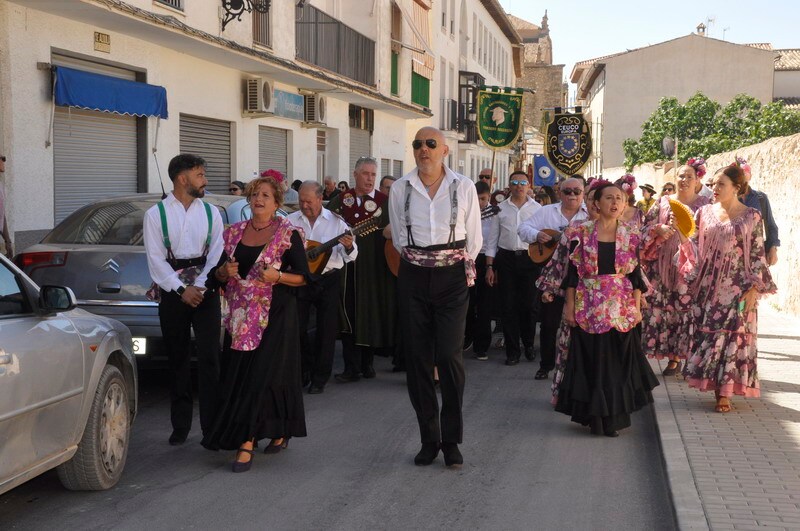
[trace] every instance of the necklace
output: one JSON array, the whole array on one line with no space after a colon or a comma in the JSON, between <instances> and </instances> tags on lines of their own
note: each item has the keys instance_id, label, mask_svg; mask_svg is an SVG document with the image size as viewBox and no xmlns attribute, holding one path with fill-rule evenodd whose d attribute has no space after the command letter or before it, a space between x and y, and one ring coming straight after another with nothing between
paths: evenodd
<instances>
[{"instance_id":1,"label":"necklace","mask_svg":"<svg viewBox=\"0 0 800 531\"><path fill-rule=\"evenodd\" d=\"M433 181L430 185L423 183L425 190L429 192L431 188L432 187L438 183L444 176L444 174L441 174L437 179Z\"/></svg>"},{"instance_id":2,"label":"necklace","mask_svg":"<svg viewBox=\"0 0 800 531\"><path fill-rule=\"evenodd\" d=\"M254 231L259 232L260 232L268 228L273 225L275 220L273 219L268 222L265 226L261 227L260 228L255 226L252 219L248 222L248 224Z\"/></svg>"}]
</instances>

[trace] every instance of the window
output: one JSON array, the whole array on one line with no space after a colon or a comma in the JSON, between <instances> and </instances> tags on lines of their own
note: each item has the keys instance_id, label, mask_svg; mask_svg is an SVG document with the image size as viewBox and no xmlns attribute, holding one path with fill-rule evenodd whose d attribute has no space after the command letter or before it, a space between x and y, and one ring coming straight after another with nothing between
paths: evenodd
<instances>
[{"instance_id":1,"label":"window","mask_svg":"<svg viewBox=\"0 0 800 531\"><path fill-rule=\"evenodd\" d=\"M0 316L11 315L17 315L29 312L26 299L21 289L17 278L14 274L5 264L0 263Z\"/></svg>"},{"instance_id":2,"label":"window","mask_svg":"<svg viewBox=\"0 0 800 531\"><path fill-rule=\"evenodd\" d=\"M381 168L379 177L382 179L382 177L387 175L391 175L390 170L391 172L391 159L381 158L380 168Z\"/></svg>"},{"instance_id":3,"label":"window","mask_svg":"<svg viewBox=\"0 0 800 531\"><path fill-rule=\"evenodd\" d=\"M391 94L397 96L399 93L399 54L395 53L391 53Z\"/></svg>"},{"instance_id":4,"label":"window","mask_svg":"<svg viewBox=\"0 0 800 531\"><path fill-rule=\"evenodd\" d=\"M478 42L477 62L478 60L479 64L482 60L484 43L483 38L483 25L480 21L477 34L475 37Z\"/></svg>"},{"instance_id":5,"label":"window","mask_svg":"<svg viewBox=\"0 0 800 531\"><path fill-rule=\"evenodd\" d=\"M477 50L477 14L473 13L473 18L472 43L472 56L474 60L476 58Z\"/></svg>"},{"instance_id":6,"label":"window","mask_svg":"<svg viewBox=\"0 0 800 531\"><path fill-rule=\"evenodd\" d=\"M430 80L413 71L412 73L412 102L425 107L430 107Z\"/></svg>"},{"instance_id":7,"label":"window","mask_svg":"<svg viewBox=\"0 0 800 531\"><path fill-rule=\"evenodd\" d=\"M183 0L153 0L157 4L163 4L179 10L183 11Z\"/></svg>"},{"instance_id":8,"label":"window","mask_svg":"<svg viewBox=\"0 0 800 531\"><path fill-rule=\"evenodd\" d=\"M446 33L448 24L446 23L448 22L447 11L448 4L447 0L443 0L442 2L441 25L442 28Z\"/></svg>"},{"instance_id":9,"label":"window","mask_svg":"<svg viewBox=\"0 0 800 531\"><path fill-rule=\"evenodd\" d=\"M270 13L269 12L262 13L254 9L252 13L252 23L253 39L254 43L265 46L271 46L270 23Z\"/></svg>"},{"instance_id":10,"label":"window","mask_svg":"<svg viewBox=\"0 0 800 531\"><path fill-rule=\"evenodd\" d=\"M450 34L452 37L455 33L455 0L450 0Z\"/></svg>"}]
</instances>

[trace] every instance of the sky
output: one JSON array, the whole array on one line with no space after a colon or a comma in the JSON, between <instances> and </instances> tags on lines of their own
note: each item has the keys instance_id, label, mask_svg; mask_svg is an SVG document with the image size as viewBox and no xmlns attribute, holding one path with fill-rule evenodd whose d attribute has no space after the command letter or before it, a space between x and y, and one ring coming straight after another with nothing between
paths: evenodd
<instances>
[{"instance_id":1,"label":"sky","mask_svg":"<svg viewBox=\"0 0 800 531\"><path fill-rule=\"evenodd\" d=\"M659 2L636 0L557 0L550 2L538 0L499 0L505 11L540 26L543 14L547 10L555 64L565 64L564 75L568 78L575 62L620 52L662 42L694 32L701 21L709 27L708 36L723 40L738 43L771 43L774 48L800 48L800 32L796 31L800 18L800 0L710 0L671 0Z\"/></svg>"}]
</instances>

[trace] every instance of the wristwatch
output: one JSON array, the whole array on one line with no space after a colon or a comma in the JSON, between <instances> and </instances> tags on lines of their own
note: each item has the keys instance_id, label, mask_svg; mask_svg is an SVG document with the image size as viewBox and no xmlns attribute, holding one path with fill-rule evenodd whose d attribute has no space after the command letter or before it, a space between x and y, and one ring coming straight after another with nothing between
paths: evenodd
<instances>
[{"instance_id":1,"label":"wristwatch","mask_svg":"<svg viewBox=\"0 0 800 531\"><path fill-rule=\"evenodd\" d=\"M494 269L494 268L493 264L487 264L486 267L488 269Z\"/></svg>"},{"instance_id":2,"label":"wristwatch","mask_svg":"<svg viewBox=\"0 0 800 531\"><path fill-rule=\"evenodd\" d=\"M176 289L176 293L180 296L182 296L186 289L187 288L183 285L182 285Z\"/></svg>"}]
</instances>

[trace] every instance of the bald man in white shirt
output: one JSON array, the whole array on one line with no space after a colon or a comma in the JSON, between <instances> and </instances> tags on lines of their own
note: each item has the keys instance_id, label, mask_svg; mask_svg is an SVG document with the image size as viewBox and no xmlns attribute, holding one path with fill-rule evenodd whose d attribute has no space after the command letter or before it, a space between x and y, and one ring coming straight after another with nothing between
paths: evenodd
<instances>
[{"instance_id":1,"label":"bald man in white shirt","mask_svg":"<svg viewBox=\"0 0 800 531\"><path fill-rule=\"evenodd\" d=\"M458 448L463 436L462 404L465 376L462 355L462 348L469 296L468 287L474 283L474 261L481 249L482 239L479 204L474 185L470 179L447 168L443 162L449 151L443 134L437 128L425 127L418 131L412 144L417 167L391 186L389 205L392 240L402 257L398 275L398 298L400 310L400 323L407 366L407 381L410 398L418 419L422 446L414 461L416 465L431 465L441 449L446 467L460 467L464 460ZM441 418L433 379L434 367L438 368L442 397Z\"/></svg>"}]
</instances>

